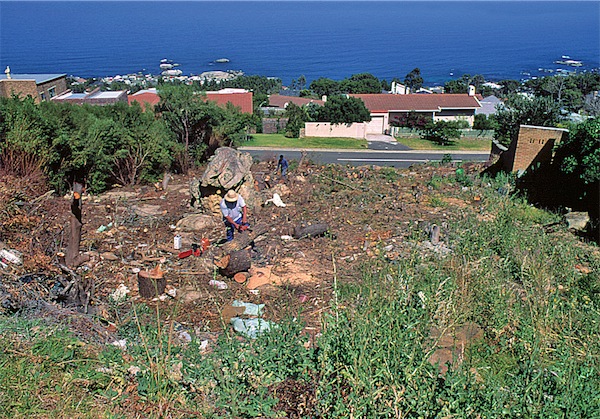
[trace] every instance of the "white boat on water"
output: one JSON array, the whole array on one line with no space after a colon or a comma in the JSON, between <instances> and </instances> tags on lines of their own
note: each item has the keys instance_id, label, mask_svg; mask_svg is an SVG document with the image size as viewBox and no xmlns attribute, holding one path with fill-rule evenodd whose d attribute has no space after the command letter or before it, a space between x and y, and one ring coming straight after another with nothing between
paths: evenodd
<instances>
[{"instance_id":1,"label":"white boat on water","mask_svg":"<svg viewBox=\"0 0 600 419\"><path fill-rule=\"evenodd\" d=\"M570 57L566 59L564 58L569 56L563 56L561 60L558 60L554 62L556 64L565 65L573 67L579 67L583 66L583 65L582 61L578 60L570 59Z\"/></svg>"},{"instance_id":2,"label":"white boat on water","mask_svg":"<svg viewBox=\"0 0 600 419\"><path fill-rule=\"evenodd\" d=\"M220 58L214 61L217 63L229 63L230 61L229 59L225 58Z\"/></svg>"}]
</instances>

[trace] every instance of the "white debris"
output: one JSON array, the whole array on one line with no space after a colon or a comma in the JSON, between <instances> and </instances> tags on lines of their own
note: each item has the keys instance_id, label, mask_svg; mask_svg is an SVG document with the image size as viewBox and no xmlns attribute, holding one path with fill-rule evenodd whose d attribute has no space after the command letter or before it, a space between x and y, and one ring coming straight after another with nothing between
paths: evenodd
<instances>
[{"instance_id":1,"label":"white debris","mask_svg":"<svg viewBox=\"0 0 600 419\"><path fill-rule=\"evenodd\" d=\"M268 199L265 203L265 205L270 202L271 202L278 207L286 207L286 204L282 201L280 196L278 193L274 193L272 199Z\"/></svg>"},{"instance_id":2,"label":"white debris","mask_svg":"<svg viewBox=\"0 0 600 419\"><path fill-rule=\"evenodd\" d=\"M116 290L110 294L110 298L115 302L119 302L125 299L126 297L130 292L129 288L122 283L116 288Z\"/></svg>"},{"instance_id":3,"label":"white debris","mask_svg":"<svg viewBox=\"0 0 600 419\"><path fill-rule=\"evenodd\" d=\"M126 339L121 339L123 340L117 340L111 343L111 345L118 347L121 349L126 350L127 348L127 343Z\"/></svg>"}]
</instances>

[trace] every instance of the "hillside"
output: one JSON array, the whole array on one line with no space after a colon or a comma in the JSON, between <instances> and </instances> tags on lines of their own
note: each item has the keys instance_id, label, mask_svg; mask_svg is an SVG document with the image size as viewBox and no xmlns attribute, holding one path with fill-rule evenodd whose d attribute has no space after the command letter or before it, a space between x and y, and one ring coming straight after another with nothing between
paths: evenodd
<instances>
[{"instance_id":1,"label":"hillside","mask_svg":"<svg viewBox=\"0 0 600 419\"><path fill-rule=\"evenodd\" d=\"M479 166L418 166L408 169L303 165L294 169L286 182L267 188L261 180L274 169L273 162L259 162L252 167L259 199L250 209L250 223L269 227L255 241L249 254L255 278L243 284L221 274L213 262L223 255L224 228L218 216L193 232L174 228L191 213L189 184L194 174L175 176L165 191L153 186L117 189L83 199L82 251L91 259L73 272L64 271L57 262L68 236L69 198L48 196L41 188L24 188L22 179L9 179L0 188L0 242L23 253L23 265L7 264L0 271L2 373L0 377L1 416L8 417L295 417L534 417L593 416L600 406L599 346L600 256L597 246L581 241L562 225L559 216L536 209L514 195L511 178L481 179ZM254 339L232 330L231 317L243 317L234 301L265 305L260 314L272 329ZM139 296L137 272L161 266L168 291L156 300ZM59 300L74 275L83 281L90 296L84 307L67 307ZM294 228L302 224L326 223L329 229L324 235L291 240ZM200 256L177 257L205 237L212 246ZM277 190L286 207L264 204ZM174 234L182 235L183 249L173 250ZM249 283L262 276L264 285ZM431 233L439 230L439 242Z\"/></svg>"}]
</instances>

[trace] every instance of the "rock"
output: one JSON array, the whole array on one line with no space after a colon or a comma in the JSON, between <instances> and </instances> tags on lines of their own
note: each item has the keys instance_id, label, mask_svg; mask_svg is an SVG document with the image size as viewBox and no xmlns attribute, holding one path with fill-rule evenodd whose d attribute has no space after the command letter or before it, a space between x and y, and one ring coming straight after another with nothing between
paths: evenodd
<instances>
[{"instance_id":1,"label":"rock","mask_svg":"<svg viewBox=\"0 0 600 419\"><path fill-rule=\"evenodd\" d=\"M110 261L116 261L120 260L120 257L111 252L105 252L100 255L100 256L102 259Z\"/></svg>"},{"instance_id":2,"label":"rock","mask_svg":"<svg viewBox=\"0 0 600 419\"><path fill-rule=\"evenodd\" d=\"M565 215L565 220L567 223L569 229L580 231L585 231L590 221L590 215L586 212L570 212Z\"/></svg>"},{"instance_id":3,"label":"rock","mask_svg":"<svg viewBox=\"0 0 600 419\"><path fill-rule=\"evenodd\" d=\"M249 153L241 152L228 147L221 147L215 151L214 155L211 159L200 181L202 187L211 186L228 190L237 188L247 181L247 175L251 176L250 169L252 165L252 158ZM251 187L253 184L253 180L251 179Z\"/></svg>"},{"instance_id":4,"label":"rock","mask_svg":"<svg viewBox=\"0 0 600 419\"><path fill-rule=\"evenodd\" d=\"M192 214L178 221L176 227L184 231L198 231L211 229L216 227L217 225L214 217L210 215L200 214Z\"/></svg>"},{"instance_id":5,"label":"rock","mask_svg":"<svg viewBox=\"0 0 600 419\"><path fill-rule=\"evenodd\" d=\"M271 193L276 193L280 195L280 197L285 197L289 196L291 192L288 186L284 184L278 184L271 188Z\"/></svg>"},{"instance_id":6,"label":"rock","mask_svg":"<svg viewBox=\"0 0 600 419\"><path fill-rule=\"evenodd\" d=\"M134 211L137 215L141 217L154 216L160 216L166 214L166 210L164 210L158 205L141 205L133 207Z\"/></svg>"}]
</instances>

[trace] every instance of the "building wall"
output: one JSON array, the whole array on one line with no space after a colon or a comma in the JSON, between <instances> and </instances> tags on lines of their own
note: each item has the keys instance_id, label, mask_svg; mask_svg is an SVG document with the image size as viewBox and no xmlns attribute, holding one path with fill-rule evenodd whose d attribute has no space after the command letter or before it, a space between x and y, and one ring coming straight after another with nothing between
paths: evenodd
<instances>
[{"instance_id":1,"label":"building wall","mask_svg":"<svg viewBox=\"0 0 600 419\"><path fill-rule=\"evenodd\" d=\"M67 91L67 86L66 77L62 77L43 83L37 84L37 92L40 99L49 100L53 97L62 94ZM51 89L54 89L52 94Z\"/></svg>"},{"instance_id":2,"label":"building wall","mask_svg":"<svg viewBox=\"0 0 600 419\"><path fill-rule=\"evenodd\" d=\"M305 125L305 137L337 137L354 138L365 139L367 131L367 123L339 124L332 124L328 122L307 122Z\"/></svg>"},{"instance_id":3,"label":"building wall","mask_svg":"<svg viewBox=\"0 0 600 419\"><path fill-rule=\"evenodd\" d=\"M287 124L288 118L262 118L262 132L266 134L275 134L279 132L284 132Z\"/></svg>"},{"instance_id":4,"label":"building wall","mask_svg":"<svg viewBox=\"0 0 600 419\"><path fill-rule=\"evenodd\" d=\"M36 103L45 100L49 100L54 96L57 96L67 91L67 86L66 77L60 77L44 83L36 84L35 80L11 79L4 79L0 80L0 96L5 97L10 97L15 94L23 98L29 96L33 97ZM53 96L51 95L51 88L52 92Z\"/></svg>"},{"instance_id":5,"label":"building wall","mask_svg":"<svg viewBox=\"0 0 600 419\"><path fill-rule=\"evenodd\" d=\"M0 96L5 97L10 97L14 94L22 98L29 96L35 99L35 103L39 103L40 99L38 94L36 84L34 80L3 79L4 80L0 80Z\"/></svg>"},{"instance_id":6,"label":"building wall","mask_svg":"<svg viewBox=\"0 0 600 419\"><path fill-rule=\"evenodd\" d=\"M518 137L512 141L508 151L505 156L503 155L505 169L511 171L526 171L531 165L539 163L542 164L552 162L554 145L561 141L564 136L568 134L568 130L559 128L540 127L525 125L521 125L519 131Z\"/></svg>"},{"instance_id":7,"label":"building wall","mask_svg":"<svg viewBox=\"0 0 600 419\"><path fill-rule=\"evenodd\" d=\"M474 118L475 110L462 110L458 109L456 110L445 110L438 112L434 113L433 119L437 122L442 120L447 121L451 121L462 120L467 121L470 127L472 127L474 123Z\"/></svg>"}]
</instances>

